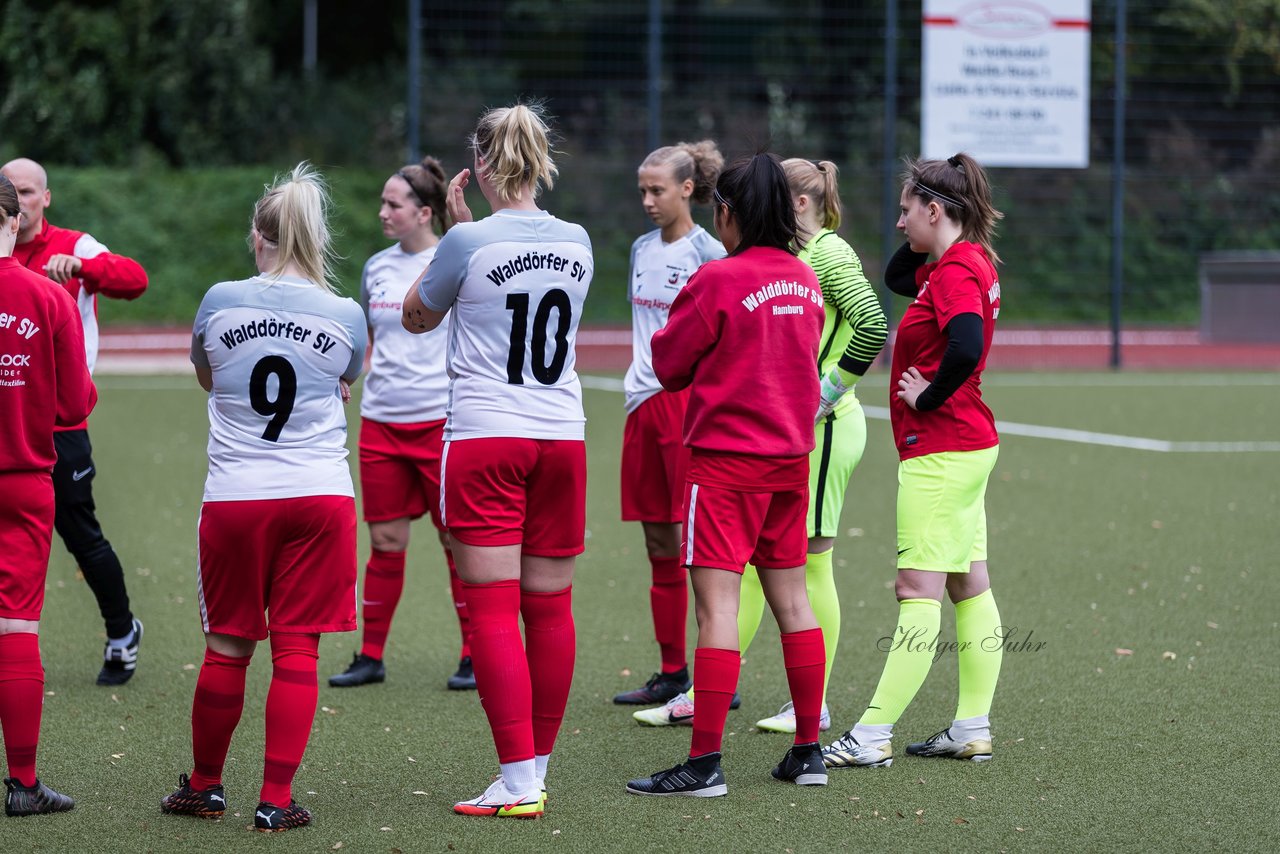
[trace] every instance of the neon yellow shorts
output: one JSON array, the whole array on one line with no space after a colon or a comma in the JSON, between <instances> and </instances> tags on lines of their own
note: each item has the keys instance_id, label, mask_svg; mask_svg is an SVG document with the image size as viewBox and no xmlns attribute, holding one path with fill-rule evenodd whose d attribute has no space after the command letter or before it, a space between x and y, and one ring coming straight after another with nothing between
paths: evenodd
<instances>
[{"instance_id":1,"label":"neon yellow shorts","mask_svg":"<svg viewBox=\"0 0 1280 854\"><path fill-rule=\"evenodd\" d=\"M900 461L897 507L898 568L942 572L969 572L971 562L986 560L987 534L984 501L988 479L998 457L998 446L977 451L935 453Z\"/></svg>"},{"instance_id":2,"label":"neon yellow shorts","mask_svg":"<svg viewBox=\"0 0 1280 854\"><path fill-rule=\"evenodd\" d=\"M810 504L807 516L807 531L809 538L837 536L846 491L853 472L863 456L866 442L866 424L863 409L855 398L851 406L844 403L853 397L852 392L845 396L835 413L816 425L816 445L810 456L810 475L809 484Z\"/></svg>"}]
</instances>

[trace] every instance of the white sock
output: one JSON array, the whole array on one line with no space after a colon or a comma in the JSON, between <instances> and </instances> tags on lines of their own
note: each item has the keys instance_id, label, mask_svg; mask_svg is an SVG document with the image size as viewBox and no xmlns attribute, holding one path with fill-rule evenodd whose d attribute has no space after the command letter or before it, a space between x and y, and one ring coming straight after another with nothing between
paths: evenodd
<instances>
[{"instance_id":1,"label":"white sock","mask_svg":"<svg viewBox=\"0 0 1280 854\"><path fill-rule=\"evenodd\" d=\"M858 743L867 746L879 747L891 741L893 724L869 725L858 723L853 728L852 733Z\"/></svg>"},{"instance_id":2,"label":"white sock","mask_svg":"<svg viewBox=\"0 0 1280 854\"><path fill-rule=\"evenodd\" d=\"M535 763L535 777L538 782L545 784L545 781L550 754L544 755L535 755L534 761Z\"/></svg>"},{"instance_id":3,"label":"white sock","mask_svg":"<svg viewBox=\"0 0 1280 854\"><path fill-rule=\"evenodd\" d=\"M135 640L136 630L131 628L130 632L126 636L119 638L107 638L107 644L112 647L119 649L124 649L131 645Z\"/></svg>"},{"instance_id":4,"label":"white sock","mask_svg":"<svg viewBox=\"0 0 1280 854\"><path fill-rule=\"evenodd\" d=\"M511 763L500 763L500 768L507 790L511 793L517 795L527 794L536 788L536 760L530 759Z\"/></svg>"},{"instance_id":5,"label":"white sock","mask_svg":"<svg viewBox=\"0 0 1280 854\"><path fill-rule=\"evenodd\" d=\"M989 715L982 715L969 718L954 720L950 728L951 738L956 741L966 743L978 739L990 740L990 732Z\"/></svg>"}]
</instances>

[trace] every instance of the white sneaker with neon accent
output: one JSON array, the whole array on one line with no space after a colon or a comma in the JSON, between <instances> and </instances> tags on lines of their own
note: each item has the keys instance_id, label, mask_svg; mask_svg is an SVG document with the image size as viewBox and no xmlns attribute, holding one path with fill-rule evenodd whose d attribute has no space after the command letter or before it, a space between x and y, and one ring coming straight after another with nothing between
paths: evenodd
<instances>
[{"instance_id":1,"label":"white sneaker with neon accent","mask_svg":"<svg viewBox=\"0 0 1280 854\"><path fill-rule=\"evenodd\" d=\"M503 818L536 819L544 814L546 794L536 785L527 792L512 792L507 789L504 778L499 777L478 797L454 804L455 813L465 815Z\"/></svg>"},{"instance_id":2,"label":"white sneaker with neon accent","mask_svg":"<svg viewBox=\"0 0 1280 854\"><path fill-rule=\"evenodd\" d=\"M985 733L986 738L980 737L961 742L952 736L951 729L947 728L935 734L923 742L909 744L906 751L910 755L926 757L951 758L965 761L980 762L989 761L992 757L992 745L989 729Z\"/></svg>"},{"instance_id":3,"label":"white sneaker with neon accent","mask_svg":"<svg viewBox=\"0 0 1280 854\"><path fill-rule=\"evenodd\" d=\"M792 734L796 733L796 721L793 703L789 700L776 715L761 720L756 723L756 727L761 730L771 732ZM831 719L828 707L824 702L821 709L819 731L828 731L831 727Z\"/></svg>"},{"instance_id":4,"label":"white sneaker with neon accent","mask_svg":"<svg viewBox=\"0 0 1280 854\"><path fill-rule=\"evenodd\" d=\"M653 708L640 710L633 713L633 718L642 725L653 726L692 725L694 714L694 701L685 693L680 693L662 706Z\"/></svg>"}]
</instances>

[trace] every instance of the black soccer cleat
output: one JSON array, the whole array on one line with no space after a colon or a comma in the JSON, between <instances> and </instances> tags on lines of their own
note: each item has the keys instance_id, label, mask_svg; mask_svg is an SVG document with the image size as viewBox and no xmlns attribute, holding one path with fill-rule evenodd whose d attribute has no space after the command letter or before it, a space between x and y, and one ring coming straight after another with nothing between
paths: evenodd
<instances>
[{"instance_id":1,"label":"black soccer cleat","mask_svg":"<svg viewBox=\"0 0 1280 854\"><path fill-rule=\"evenodd\" d=\"M477 688L471 656L464 656L459 661L457 671L448 678L446 687L450 690L473 690Z\"/></svg>"},{"instance_id":2,"label":"black soccer cleat","mask_svg":"<svg viewBox=\"0 0 1280 854\"><path fill-rule=\"evenodd\" d=\"M351 663L343 673L334 675L329 678L328 683L332 687L353 687L368 684L383 683L386 677L386 670L382 660L359 653L354 655Z\"/></svg>"},{"instance_id":3,"label":"black soccer cleat","mask_svg":"<svg viewBox=\"0 0 1280 854\"><path fill-rule=\"evenodd\" d=\"M788 751L781 762L772 770L772 776L778 780L804 786L827 786L828 775L822 754L821 745L816 742L800 745L793 745Z\"/></svg>"},{"instance_id":4,"label":"black soccer cleat","mask_svg":"<svg viewBox=\"0 0 1280 854\"><path fill-rule=\"evenodd\" d=\"M191 816L199 818L219 818L223 816L226 808L224 788L220 785L201 790L192 789L187 773L179 776L179 788L161 799L161 811L166 814Z\"/></svg>"},{"instance_id":5,"label":"black soccer cleat","mask_svg":"<svg viewBox=\"0 0 1280 854\"><path fill-rule=\"evenodd\" d=\"M5 805L6 816L17 817L68 811L75 807L73 799L50 788L37 779L32 787L22 786L20 782L13 778L4 778L4 784L6 788Z\"/></svg>"},{"instance_id":6,"label":"black soccer cleat","mask_svg":"<svg viewBox=\"0 0 1280 854\"><path fill-rule=\"evenodd\" d=\"M727 786L719 762L721 754L717 752L690 759L684 763L646 778L630 780L627 785L627 791L631 794L657 796L718 797L727 795Z\"/></svg>"},{"instance_id":7,"label":"black soccer cleat","mask_svg":"<svg viewBox=\"0 0 1280 854\"><path fill-rule=\"evenodd\" d=\"M114 646L109 642L104 645L103 664L95 683L100 686L116 686L123 685L131 679L136 669L140 644L143 634L143 624L135 617L132 621L132 638L126 647Z\"/></svg>"},{"instance_id":8,"label":"black soccer cleat","mask_svg":"<svg viewBox=\"0 0 1280 854\"><path fill-rule=\"evenodd\" d=\"M635 705L663 704L693 687L688 674L688 667L672 673L655 673L641 688L617 694L613 699L614 704Z\"/></svg>"},{"instance_id":9,"label":"black soccer cleat","mask_svg":"<svg viewBox=\"0 0 1280 854\"><path fill-rule=\"evenodd\" d=\"M266 802L261 802L255 812L253 829L259 832L268 833L279 832L303 827L311 823L312 817L309 811L292 799L287 807L282 807Z\"/></svg>"}]
</instances>

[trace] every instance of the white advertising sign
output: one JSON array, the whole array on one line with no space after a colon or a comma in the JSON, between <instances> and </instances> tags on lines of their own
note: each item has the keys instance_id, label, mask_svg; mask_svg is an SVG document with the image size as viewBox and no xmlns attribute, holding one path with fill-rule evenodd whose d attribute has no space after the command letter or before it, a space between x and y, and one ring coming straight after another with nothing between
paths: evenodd
<instances>
[{"instance_id":1,"label":"white advertising sign","mask_svg":"<svg viewBox=\"0 0 1280 854\"><path fill-rule=\"evenodd\" d=\"M1084 168L1089 164L1089 67L1090 3L1085 0L923 0L922 155L927 158L944 158L965 150L986 166Z\"/></svg>"}]
</instances>

